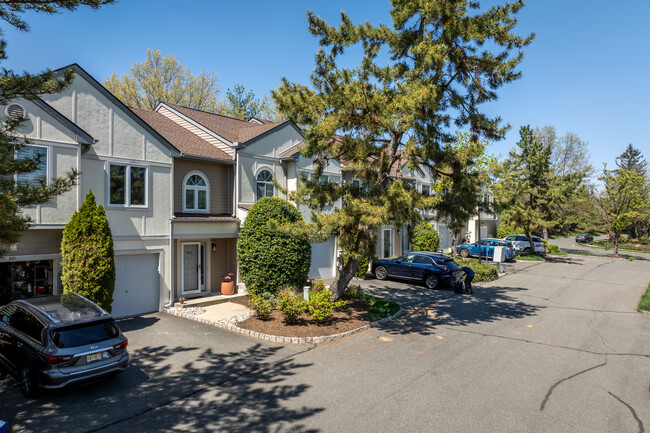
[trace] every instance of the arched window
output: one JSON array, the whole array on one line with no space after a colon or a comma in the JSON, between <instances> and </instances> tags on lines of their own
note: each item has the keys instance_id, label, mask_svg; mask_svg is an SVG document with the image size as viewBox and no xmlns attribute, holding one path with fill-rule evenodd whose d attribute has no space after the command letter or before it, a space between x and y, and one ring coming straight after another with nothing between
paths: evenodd
<instances>
[{"instance_id":1,"label":"arched window","mask_svg":"<svg viewBox=\"0 0 650 433\"><path fill-rule=\"evenodd\" d=\"M193 212L209 212L209 188L207 180L204 175L197 173L190 173L186 178L183 187L184 192L183 199L183 210Z\"/></svg>"},{"instance_id":2,"label":"arched window","mask_svg":"<svg viewBox=\"0 0 650 433\"><path fill-rule=\"evenodd\" d=\"M274 197L274 188L273 177L270 171L264 169L259 172L257 176L256 185L256 201L264 197Z\"/></svg>"}]
</instances>

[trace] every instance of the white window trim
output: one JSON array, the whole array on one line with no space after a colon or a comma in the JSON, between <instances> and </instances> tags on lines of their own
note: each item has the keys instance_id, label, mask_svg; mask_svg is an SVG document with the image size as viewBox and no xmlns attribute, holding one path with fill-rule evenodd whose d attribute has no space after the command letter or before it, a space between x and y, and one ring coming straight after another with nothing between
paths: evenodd
<instances>
[{"instance_id":1,"label":"white window trim","mask_svg":"<svg viewBox=\"0 0 650 433\"><path fill-rule=\"evenodd\" d=\"M45 179L45 185L50 185L50 160L51 162L50 155L50 146L43 145L37 144L28 144L23 147L36 147L45 149L46 153L45 158L45 166L46 170ZM18 178L19 174L15 173L13 176L14 178L14 182L18 182ZM18 154L17 150L14 154L14 158L16 159L18 158ZM24 173L27 174L29 173Z\"/></svg>"},{"instance_id":2,"label":"white window trim","mask_svg":"<svg viewBox=\"0 0 650 433\"><path fill-rule=\"evenodd\" d=\"M183 179L182 188L182 206L183 212L202 213L208 214L210 211L210 185L208 177L202 172L197 170L193 170L188 172ZM198 209L188 209L186 203L186 183L189 178L194 175L199 175L206 183L206 187L196 186L191 186L195 191L195 204L198 205L198 190L206 190L206 210Z\"/></svg>"},{"instance_id":3,"label":"white window trim","mask_svg":"<svg viewBox=\"0 0 650 433\"><path fill-rule=\"evenodd\" d=\"M420 190L421 194L424 194L423 189L425 186L429 187L429 192L428 196L431 196L432 189L432 185L428 183L426 183L422 182Z\"/></svg>"},{"instance_id":4,"label":"white window trim","mask_svg":"<svg viewBox=\"0 0 650 433\"><path fill-rule=\"evenodd\" d=\"M106 204L106 208L119 209L147 209L149 206L149 177L150 173L149 166L145 164L136 164L107 161L107 185L106 189L107 193ZM123 166L127 168L125 175L125 204L116 204L110 203L111 192L110 189L110 175L112 165L119 166ZM131 199L131 174L130 176L131 167L144 168L145 170L145 205L133 205L130 203Z\"/></svg>"},{"instance_id":5,"label":"white window trim","mask_svg":"<svg viewBox=\"0 0 650 433\"><path fill-rule=\"evenodd\" d=\"M273 187L273 194L271 197L276 197L276 190L275 185L276 177L274 171L271 167L265 166L261 166L256 172L254 177L255 181L255 187L254 192L255 198L255 202L259 201L262 197L258 197L258 192L257 185L258 187L258 182L257 178L262 171L267 171L271 174L272 178L271 183ZM265 184L270 183L265 181L264 181ZM265 195L264 197L269 197Z\"/></svg>"}]
</instances>

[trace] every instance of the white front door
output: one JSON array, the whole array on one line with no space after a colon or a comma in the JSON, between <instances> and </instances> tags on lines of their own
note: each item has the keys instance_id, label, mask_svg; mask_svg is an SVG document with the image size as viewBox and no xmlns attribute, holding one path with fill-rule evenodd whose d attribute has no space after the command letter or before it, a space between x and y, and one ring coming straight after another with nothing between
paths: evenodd
<instances>
[{"instance_id":1,"label":"white front door","mask_svg":"<svg viewBox=\"0 0 650 433\"><path fill-rule=\"evenodd\" d=\"M201 274L202 264L200 242L182 243L181 269L182 267L181 283L182 293L186 293L197 292L201 290Z\"/></svg>"},{"instance_id":2,"label":"white front door","mask_svg":"<svg viewBox=\"0 0 650 433\"><path fill-rule=\"evenodd\" d=\"M382 237L381 250L382 258L390 258L393 254L394 249L393 246L393 228L382 228Z\"/></svg>"}]
</instances>

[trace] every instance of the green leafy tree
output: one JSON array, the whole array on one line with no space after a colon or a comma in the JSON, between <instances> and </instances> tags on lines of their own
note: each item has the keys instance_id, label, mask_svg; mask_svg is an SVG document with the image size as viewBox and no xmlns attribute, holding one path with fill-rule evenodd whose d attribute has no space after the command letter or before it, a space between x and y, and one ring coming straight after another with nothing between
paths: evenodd
<instances>
[{"instance_id":1,"label":"green leafy tree","mask_svg":"<svg viewBox=\"0 0 650 433\"><path fill-rule=\"evenodd\" d=\"M437 251L439 246L439 235L438 233L429 222L422 221L413 228L412 245L413 251Z\"/></svg>"},{"instance_id":2,"label":"green leafy tree","mask_svg":"<svg viewBox=\"0 0 650 433\"><path fill-rule=\"evenodd\" d=\"M72 188L77 177L77 171L71 170L64 176L40 182L20 182L21 175L35 171L43 159L37 155L30 155L25 146L31 142L21 134L20 126L27 120L19 118L3 118L0 122L0 258L6 253L8 246L18 242L22 233L29 228L30 218L22 213L21 208L46 203L53 197L64 193ZM6 105L12 101L21 99L34 100L41 95L59 92L69 84L73 77L73 71L66 71L58 80L50 70L37 75L24 73L20 74L3 68L0 72L0 105ZM0 19L22 31L29 31L29 26L22 16L26 13L39 13L54 14L66 10L74 10L79 6L86 5L97 9L113 0L60 0L58 1L12 1L0 3ZM6 59L7 40L0 39L0 61Z\"/></svg>"},{"instance_id":3,"label":"green leafy tree","mask_svg":"<svg viewBox=\"0 0 650 433\"><path fill-rule=\"evenodd\" d=\"M515 15L524 5L519 1L481 11L476 2L431 0L414 1L392 0L392 25L354 24L345 12L341 12L341 23L337 28L309 12L308 19L309 31L320 40L310 87L285 80L273 94L280 113L304 128L306 146L302 151L305 156L314 158L316 180L333 158L344 162L344 169L351 177L361 179L368 188L365 196L355 196L354 185L312 181L302 183L293 198L308 203L315 212L308 231L315 236L338 235L342 248L358 255L348 261L331 286L335 299L339 299L357 270L361 258L368 255L377 229L383 224L401 225L417 219L419 210L433 208L439 199L420 195L396 174L404 163L411 169L421 166L429 167L439 176L460 176L444 170L453 165L452 156L442 144L454 141L454 131L449 127L468 128L475 138L501 139L507 128L498 117L490 118L480 110L482 104L497 98L497 89L521 76L516 68L523 58L522 50L533 38L514 35ZM344 67L339 60L350 47L360 47L361 57L354 67ZM343 197L346 205L332 213L322 212L323 206Z\"/></svg>"},{"instance_id":4,"label":"green leafy tree","mask_svg":"<svg viewBox=\"0 0 650 433\"><path fill-rule=\"evenodd\" d=\"M572 179L572 185L575 185L575 193L568 196L565 200L557 201L549 205L550 209L548 224L548 229L553 232L568 233L578 230L587 231L593 231L599 229L597 207L590 179L594 173L594 169L590 162L590 156L587 142L583 140L576 134L569 132L562 136L558 136L554 127L548 125L541 128L535 128L534 133L536 139L543 144L551 147L551 166L553 175L557 180L562 181L567 178Z\"/></svg>"},{"instance_id":5,"label":"green leafy tree","mask_svg":"<svg viewBox=\"0 0 650 433\"><path fill-rule=\"evenodd\" d=\"M85 297L94 302L110 313L112 308L115 279L115 270L112 234L102 205L96 206L94 194L89 190L83 203L64 228L61 247L62 261L62 273L61 280L63 285L64 293L76 293Z\"/></svg>"},{"instance_id":6,"label":"green leafy tree","mask_svg":"<svg viewBox=\"0 0 650 433\"><path fill-rule=\"evenodd\" d=\"M238 84L232 89L227 89L224 100L219 102L218 106L217 113L238 119L247 121L253 118L265 120L274 120L278 117L276 109L272 100L266 95L260 100L251 89L247 91L243 85Z\"/></svg>"},{"instance_id":7,"label":"green leafy tree","mask_svg":"<svg viewBox=\"0 0 650 433\"><path fill-rule=\"evenodd\" d=\"M515 226L522 228L531 245L531 252L535 248L531 237L532 231L540 227L545 228L549 226L552 219L554 206L565 201L572 193L582 178L574 175L554 176L551 165L551 146L537 140L530 126L523 126L520 130L520 139L515 150L511 151L501 168L498 182L494 186L497 208L503 220Z\"/></svg>"},{"instance_id":8,"label":"green leafy tree","mask_svg":"<svg viewBox=\"0 0 650 433\"><path fill-rule=\"evenodd\" d=\"M638 241L642 231L645 227L645 234L648 235L650 228L650 181L647 175L647 162L640 151L629 144L625 151L621 155L616 158L616 164L619 169L629 171L633 171L639 175L643 181L643 184L639 191L639 195L641 201L638 212L631 222L633 232L635 237Z\"/></svg>"},{"instance_id":9,"label":"green leafy tree","mask_svg":"<svg viewBox=\"0 0 650 433\"><path fill-rule=\"evenodd\" d=\"M598 198L598 202L601 209L603 218L610 232L614 238L614 256L618 256L618 246L621 234L624 233L632 221L634 221L643 204L643 199L640 193L643 186L643 179L636 171L620 169L608 171L605 164L602 175L598 179L604 184Z\"/></svg>"},{"instance_id":10,"label":"green leafy tree","mask_svg":"<svg viewBox=\"0 0 650 433\"><path fill-rule=\"evenodd\" d=\"M282 232L278 230L276 226L286 223L294 223L302 220L302 216L295 206L283 199L274 197L265 197L256 202L250 209L240 233L237 246L238 262L241 276L249 291L254 294L270 293L275 294L285 286L296 287L302 287L306 282L311 262L311 246L308 240L304 237Z\"/></svg>"},{"instance_id":11,"label":"green leafy tree","mask_svg":"<svg viewBox=\"0 0 650 433\"><path fill-rule=\"evenodd\" d=\"M212 71L202 71L197 75L192 74L190 68L184 66L172 55L163 56L158 49L148 49L144 62L134 62L129 74L124 74L120 76L114 72L104 80L104 86L126 105L143 109L154 110L161 101L212 112L217 110L219 89L217 75Z\"/></svg>"}]
</instances>

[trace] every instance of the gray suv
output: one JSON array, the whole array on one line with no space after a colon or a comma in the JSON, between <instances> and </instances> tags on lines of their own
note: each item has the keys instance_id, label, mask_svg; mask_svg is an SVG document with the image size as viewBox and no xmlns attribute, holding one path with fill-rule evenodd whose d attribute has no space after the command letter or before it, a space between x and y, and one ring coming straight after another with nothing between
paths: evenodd
<instances>
[{"instance_id":1,"label":"gray suv","mask_svg":"<svg viewBox=\"0 0 650 433\"><path fill-rule=\"evenodd\" d=\"M18 378L23 394L28 397L33 397L42 388L60 388L75 383L94 380L127 370L129 357L127 351L128 339L124 337L112 316L94 303L74 293L55 296L42 296L14 301L0 308L0 361Z\"/></svg>"}]
</instances>

